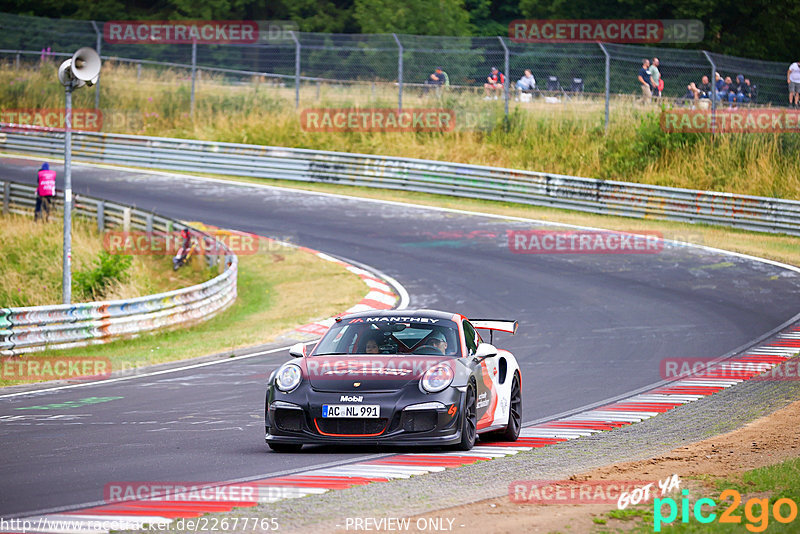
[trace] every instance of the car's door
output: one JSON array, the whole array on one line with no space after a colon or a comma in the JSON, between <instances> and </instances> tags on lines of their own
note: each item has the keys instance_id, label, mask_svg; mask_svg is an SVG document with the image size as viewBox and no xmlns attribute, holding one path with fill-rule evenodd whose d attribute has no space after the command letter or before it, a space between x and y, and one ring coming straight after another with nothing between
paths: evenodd
<instances>
[{"instance_id":1,"label":"car's door","mask_svg":"<svg viewBox=\"0 0 800 534\"><path fill-rule=\"evenodd\" d=\"M497 356L484 359L479 365L477 381L477 398L476 405L478 422L477 427L481 429L492 425L494 420L498 402L496 385L498 370ZM467 353L466 357L472 358L476 352L478 344L482 342L480 336L470 322L464 319L463 326Z\"/></svg>"}]
</instances>

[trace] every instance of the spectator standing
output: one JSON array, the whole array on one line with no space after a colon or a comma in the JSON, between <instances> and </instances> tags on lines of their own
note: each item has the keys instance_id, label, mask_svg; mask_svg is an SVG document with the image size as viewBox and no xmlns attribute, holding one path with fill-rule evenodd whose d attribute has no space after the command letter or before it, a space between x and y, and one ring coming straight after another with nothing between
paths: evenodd
<instances>
[{"instance_id":1,"label":"spectator standing","mask_svg":"<svg viewBox=\"0 0 800 534\"><path fill-rule=\"evenodd\" d=\"M435 86L439 87L443 86L447 87L450 85L449 81L449 77L446 72L443 71L442 67L436 67L434 73L430 74L428 78L425 82L426 86L423 91L423 95L427 94L431 87L431 86Z\"/></svg>"},{"instance_id":2,"label":"spectator standing","mask_svg":"<svg viewBox=\"0 0 800 534\"><path fill-rule=\"evenodd\" d=\"M644 103L649 103L652 97L652 81L649 74L648 69L650 65L648 59L644 59L637 78L641 86L642 96Z\"/></svg>"},{"instance_id":3,"label":"spectator standing","mask_svg":"<svg viewBox=\"0 0 800 534\"><path fill-rule=\"evenodd\" d=\"M531 93L535 90L536 84L535 79L530 69L526 69L524 72L524 76L519 79L516 83L516 87L518 91Z\"/></svg>"},{"instance_id":4,"label":"spectator standing","mask_svg":"<svg viewBox=\"0 0 800 534\"><path fill-rule=\"evenodd\" d=\"M484 99L488 100L492 99L490 92L495 91L494 99L498 100L498 95L503 88L505 81L505 76L495 67L491 67L491 74L487 77L487 81L484 85L486 95Z\"/></svg>"},{"instance_id":5,"label":"spectator standing","mask_svg":"<svg viewBox=\"0 0 800 534\"><path fill-rule=\"evenodd\" d=\"M789 105L796 107L800 106L800 61L796 61L790 65L787 74L787 82L789 89Z\"/></svg>"},{"instance_id":6,"label":"spectator standing","mask_svg":"<svg viewBox=\"0 0 800 534\"><path fill-rule=\"evenodd\" d=\"M56 186L55 182L56 178L56 172L49 169L49 164L45 161L38 172L38 183L34 219L37 220L43 215L45 221L48 223L52 198L55 196Z\"/></svg>"},{"instance_id":7,"label":"spectator standing","mask_svg":"<svg viewBox=\"0 0 800 534\"><path fill-rule=\"evenodd\" d=\"M654 57L651 64L648 69L648 73L650 78L652 89L651 89L653 97L660 97L660 85L661 75L658 67L659 65L659 58Z\"/></svg>"}]
</instances>

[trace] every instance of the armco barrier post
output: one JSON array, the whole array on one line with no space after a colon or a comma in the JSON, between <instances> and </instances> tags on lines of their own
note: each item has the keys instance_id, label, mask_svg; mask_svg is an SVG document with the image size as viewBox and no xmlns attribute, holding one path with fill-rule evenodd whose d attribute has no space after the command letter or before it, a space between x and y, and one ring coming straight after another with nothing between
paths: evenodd
<instances>
[{"instance_id":1,"label":"armco barrier post","mask_svg":"<svg viewBox=\"0 0 800 534\"><path fill-rule=\"evenodd\" d=\"M610 55L602 42L598 42L598 44L605 56L605 123L604 128L606 135L609 127L609 110L610 88Z\"/></svg>"},{"instance_id":2,"label":"armco barrier post","mask_svg":"<svg viewBox=\"0 0 800 534\"><path fill-rule=\"evenodd\" d=\"M717 98L718 98L716 83L716 66L713 60L707 51L703 50L703 52L711 67L711 77L710 77L712 89L711 110L711 131L712 135L716 133L716 129L715 126Z\"/></svg>"},{"instance_id":3,"label":"armco barrier post","mask_svg":"<svg viewBox=\"0 0 800 534\"><path fill-rule=\"evenodd\" d=\"M398 111L401 112L402 110L403 78L403 47L399 39L395 33L392 33L393 36L398 46Z\"/></svg>"},{"instance_id":4,"label":"armco barrier post","mask_svg":"<svg viewBox=\"0 0 800 534\"><path fill-rule=\"evenodd\" d=\"M510 81L509 64L509 50L506 45L504 41L502 36L497 36L504 51L504 67L505 71L504 90L504 108L506 120L508 118L509 112L509 85Z\"/></svg>"},{"instance_id":5,"label":"armco barrier post","mask_svg":"<svg viewBox=\"0 0 800 534\"><path fill-rule=\"evenodd\" d=\"M3 185L3 206L2 210L4 215L8 215L9 211L10 193L10 182L4 180Z\"/></svg>"},{"instance_id":6,"label":"armco barrier post","mask_svg":"<svg viewBox=\"0 0 800 534\"><path fill-rule=\"evenodd\" d=\"M291 36L295 43L295 105L296 109L299 109L300 89L301 55L301 44L294 31L290 31Z\"/></svg>"},{"instance_id":7,"label":"armco barrier post","mask_svg":"<svg viewBox=\"0 0 800 534\"><path fill-rule=\"evenodd\" d=\"M104 215L105 205L105 201L100 200L97 205L97 223L98 231L102 233L105 228L105 219Z\"/></svg>"},{"instance_id":8,"label":"armco barrier post","mask_svg":"<svg viewBox=\"0 0 800 534\"><path fill-rule=\"evenodd\" d=\"M102 36L102 32L100 32L96 22L92 19L91 23L93 27L96 34L96 51L98 55L101 55ZM98 80L95 84L95 110L100 109L100 89L99 76Z\"/></svg>"},{"instance_id":9,"label":"armco barrier post","mask_svg":"<svg viewBox=\"0 0 800 534\"><path fill-rule=\"evenodd\" d=\"M193 38L192 47L191 77L191 86L190 109L190 114L192 118L194 118L195 106L195 96L196 74L196 69L197 43L196 38Z\"/></svg>"}]
</instances>

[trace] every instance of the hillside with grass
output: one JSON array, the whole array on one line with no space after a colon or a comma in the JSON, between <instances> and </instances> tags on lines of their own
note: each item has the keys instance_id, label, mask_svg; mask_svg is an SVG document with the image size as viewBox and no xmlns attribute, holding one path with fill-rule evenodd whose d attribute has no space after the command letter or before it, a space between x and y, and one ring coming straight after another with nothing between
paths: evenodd
<instances>
[{"instance_id":1,"label":"hillside with grass","mask_svg":"<svg viewBox=\"0 0 800 534\"><path fill-rule=\"evenodd\" d=\"M215 275L215 271L207 268L205 262L196 260L174 273L170 256L134 256L110 254L103 248L103 236L98 233L94 223L77 217L73 222L72 243L73 302L83 302L132 298L171 290L204 282ZM11 214L0 216L0 307L15 307L60 304L62 295L62 223L58 217L52 217L48 223L34 221L31 217Z\"/></svg>"},{"instance_id":2,"label":"hillside with grass","mask_svg":"<svg viewBox=\"0 0 800 534\"><path fill-rule=\"evenodd\" d=\"M103 67L100 102L103 113L103 131L147 135L389 155L498 166L614 180L796 199L800 199L800 135L796 133L768 134L703 134L665 133L659 125L660 108L655 104L644 106L628 96L612 97L610 129L605 133L603 100L587 98L554 104L512 102L510 119L504 120L502 101L483 102L480 92L423 96L410 87L403 96L405 108L447 108L455 111L456 127L453 132L405 133L314 132L301 129L300 112L306 108L335 107L396 107L396 89L392 86L311 85L302 87L300 110L294 107L294 89L255 79L235 82L203 72L196 88L197 103L194 117L190 113L190 81L185 72L143 68L137 78L137 69L109 61ZM9 64L0 70L0 101L3 109L63 108L63 90L56 81L54 63L16 70ZM75 108L94 108L94 90L76 91L73 104Z\"/></svg>"}]
</instances>

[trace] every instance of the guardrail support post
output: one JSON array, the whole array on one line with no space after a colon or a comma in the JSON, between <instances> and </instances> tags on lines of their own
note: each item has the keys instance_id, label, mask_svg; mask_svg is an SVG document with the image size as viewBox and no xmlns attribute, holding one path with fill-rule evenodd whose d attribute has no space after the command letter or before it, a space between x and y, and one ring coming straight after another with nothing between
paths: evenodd
<instances>
[{"instance_id":1,"label":"guardrail support post","mask_svg":"<svg viewBox=\"0 0 800 534\"><path fill-rule=\"evenodd\" d=\"M711 110L711 127L712 135L716 133L716 107L718 95L717 96L716 77L715 78L716 70L716 66L713 60L707 51L702 51L711 67L711 77L710 77L712 89Z\"/></svg>"},{"instance_id":2,"label":"guardrail support post","mask_svg":"<svg viewBox=\"0 0 800 534\"><path fill-rule=\"evenodd\" d=\"M102 233L105 228L105 217L104 213L105 209L105 201L99 201L97 205L97 223L98 231Z\"/></svg>"},{"instance_id":3,"label":"guardrail support post","mask_svg":"<svg viewBox=\"0 0 800 534\"><path fill-rule=\"evenodd\" d=\"M294 40L296 48L295 49L295 105L296 109L299 109L299 99L300 83L301 61L301 45L294 31L290 31L293 40Z\"/></svg>"},{"instance_id":4,"label":"guardrail support post","mask_svg":"<svg viewBox=\"0 0 800 534\"><path fill-rule=\"evenodd\" d=\"M393 36L398 47L398 111L402 113L402 105L403 83L403 54L404 50L402 45L399 39L395 33L392 33Z\"/></svg>"},{"instance_id":5,"label":"guardrail support post","mask_svg":"<svg viewBox=\"0 0 800 534\"><path fill-rule=\"evenodd\" d=\"M10 182L4 180L3 187L3 205L2 210L4 215L8 215L9 211L10 195Z\"/></svg>"},{"instance_id":6,"label":"guardrail support post","mask_svg":"<svg viewBox=\"0 0 800 534\"><path fill-rule=\"evenodd\" d=\"M609 123L609 110L610 88L610 55L602 42L598 42L598 44L605 56L605 123L604 127L606 135L608 133Z\"/></svg>"},{"instance_id":7,"label":"guardrail support post","mask_svg":"<svg viewBox=\"0 0 800 534\"><path fill-rule=\"evenodd\" d=\"M195 96L196 74L197 69L196 67L197 45L196 38L193 38L192 47L191 79L191 86L190 109L190 114L192 118L194 118L195 106Z\"/></svg>"},{"instance_id":8,"label":"guardrail support post","mask_svg":"<svg viewBox=\"0 0 800 534\"><path fill-rule=\"evenodd\" d=\"M123 232L130 232L131 222L131 209L128 207L124 208L122 213L123 217Z\"/></svg>"},{"instance_id":9,"label":"guardrail support post","mask_svg":"<svg viewBox=\"0 0 800 534\"><path fill-rule=\"evenodd\" d=\"M504 90L504 110L506 118L508 118L509 112L509 85L510 81L509 62L509 50L506 45L502 37L503 36L497 36L504 50L504 67L505 71Z\"/></svg>"},{"instance_id":10,"label":"guardrail support post","mask_svg":"<svg viewBox=\"0 0 800 534\"><path fill-rule=\"evenodd\" d=\"M154 214L150 213L146 215L146 232L150 235L153 231L153 215Z\"/></svg>"}]
</instances>

